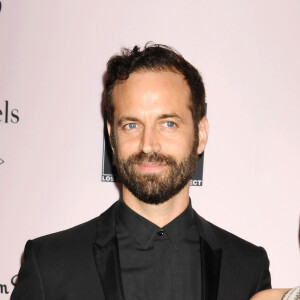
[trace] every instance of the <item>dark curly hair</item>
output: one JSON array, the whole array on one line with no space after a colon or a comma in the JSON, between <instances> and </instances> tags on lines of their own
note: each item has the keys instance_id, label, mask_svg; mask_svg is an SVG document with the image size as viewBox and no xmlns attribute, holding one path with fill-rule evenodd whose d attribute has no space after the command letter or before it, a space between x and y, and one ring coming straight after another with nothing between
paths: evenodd
<instances>
[{"instance_id":1,"label":"dark curly hair","mask_svg":"<svg viewBox=\"0 0 300 300\"><path fill-rule=\"evenodd\" d=\"M111 57L107 64L107 69L104 93L104 117L105 121L112 125L114 116L114 106L112 96L114 86L120 81L127 80L130 74L136 71L144 70L149 71L171 71L181 73L186 80L190 88L191 94L191 103L190 107L195 128L206 113L205 92L204 84L201 77L197 69L184 59L182 55L170 47L164 45L158 44L147 43L142 51L137 45L133 49L123 48L121 54Z\"/></svg>"}]
</instances>

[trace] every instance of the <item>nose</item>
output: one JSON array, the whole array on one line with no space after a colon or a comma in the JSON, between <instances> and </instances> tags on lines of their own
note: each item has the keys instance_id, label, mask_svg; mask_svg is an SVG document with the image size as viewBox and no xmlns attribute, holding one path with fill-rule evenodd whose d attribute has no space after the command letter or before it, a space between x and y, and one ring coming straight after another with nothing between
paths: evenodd
<instances>
[{"instance_id":1,"label":"nose","mask_svg":"<svg viewBox=\"0 0 300 300\"><path fill-rule=\"evenodd\" d=\"M161 147L160 144L158 134L155 130L154 128L147 128L145 127L143 131L140 143L140 148L139 150L145 152L143 153L159 152Z\"/></svg>"}]
</instances>

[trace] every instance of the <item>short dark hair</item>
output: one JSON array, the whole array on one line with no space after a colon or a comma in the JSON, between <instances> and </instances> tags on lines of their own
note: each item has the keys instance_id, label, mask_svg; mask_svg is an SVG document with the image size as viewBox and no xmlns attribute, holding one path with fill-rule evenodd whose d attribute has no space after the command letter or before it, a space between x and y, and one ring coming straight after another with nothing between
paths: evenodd
<instances>
[{"instance_id":1,"label":"short dark hair","mask_svg":"<svg viewBox=\"0 0 300 300\"><path fill-rule=\"evenodd\" d=\"M186 61L180 53L168 46L157 44L147 43L142 51L137 45L133 49L123 48L121 54L111 57L107 64L107 69L104 93L104 120L110 124L113 124L114 107L113 103L112 94L115 84L121 81L127 80L130 74L134 72L143 70L150 71L169 71L178 72L183 75L189 86L191 93L191 110L194 123L196 126L206 113L205 90L201 76L196 68Z\"/></svg>"}]
</instances>

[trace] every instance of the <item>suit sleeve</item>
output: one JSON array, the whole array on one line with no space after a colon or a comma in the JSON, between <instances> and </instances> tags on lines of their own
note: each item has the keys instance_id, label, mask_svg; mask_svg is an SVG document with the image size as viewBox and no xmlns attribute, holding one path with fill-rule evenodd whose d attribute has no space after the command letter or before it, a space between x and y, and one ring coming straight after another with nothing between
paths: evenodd
<instances>
[{"instance_id":1,"label":"suit sleeve","mask_svg":"<svg viewBox=\"0 0 300 300\"><path fill-rule=\"evenodd\" d=\"M45 297L43 285L37 261L35 256L34 247L33 241L29 240L26 244L24 252L24 261L19 272L18 277L17 283L15 287L11 296L11 300L45 300Z\"/></svg>"},{"instance_id":2,"label":"suit sleeve","mask_svg":"<svg viewBox=\"0 0 300 300\"><path fill-rule=\"evenodd\" d=\"M270 289L271 287L271 278L269 270L269 260L266 252L264 248L261 247L259 248L262 254L261 257L261 259L259 279L257 283L256 289L255 293L266 289Z\"/></svg>"}]
</instances>

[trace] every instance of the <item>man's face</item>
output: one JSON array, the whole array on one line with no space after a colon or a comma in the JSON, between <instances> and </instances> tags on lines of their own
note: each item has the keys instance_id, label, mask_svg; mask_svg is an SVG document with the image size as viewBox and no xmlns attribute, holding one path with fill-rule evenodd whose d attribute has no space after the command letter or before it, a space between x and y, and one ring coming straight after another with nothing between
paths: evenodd
<instances>
[{"instance_id":1,"label":"man's face","mask_svg":"<svg viewBox=\"0 0 300 300\"><path fill-rule=\"evenodd\" d=\"M198 134L195 130L190 107L190 89L183 76L177 73L164 71L155 72L149 71L133 72L126 81L117 84L113 89L114 112L114 121L113 128L108 125L114 156L114 161L120 177L125 187L135 196L143 202L156 204L163 203L179 192L186 186L194 173L199 153L203 151L204 144L198 145Z\"/></svg>"}]
</instances>

